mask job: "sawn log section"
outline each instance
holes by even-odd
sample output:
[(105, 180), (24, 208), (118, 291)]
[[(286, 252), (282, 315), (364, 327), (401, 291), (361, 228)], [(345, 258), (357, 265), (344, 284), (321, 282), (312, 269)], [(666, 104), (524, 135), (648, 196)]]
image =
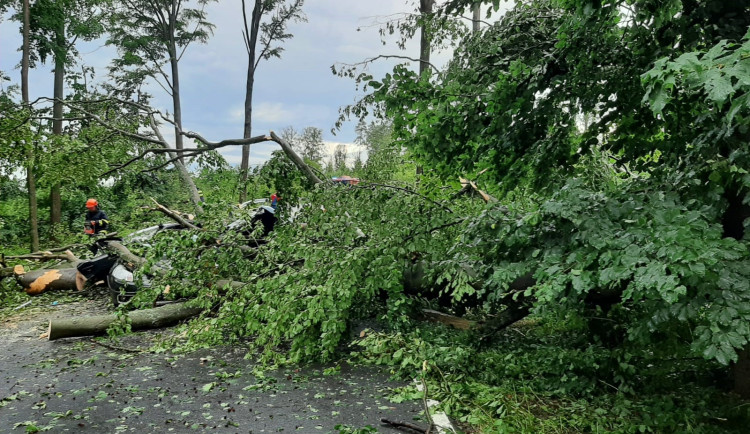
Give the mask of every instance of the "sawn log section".
[[(127, 314), (130, 320), (132, 330), (157, 328), (167, 326), (192, 317), (198, 315), (203, 309), (186, 306), (184, 303), (176, 303), (156, 308), (133, 311)], [(92, 336), (105, 334), (108, 327), (117, 320), (117, 314), (99, 315), (86, 317), (51, 320), (49, 324), (48, 335), (49, 340), (71, 337)]]

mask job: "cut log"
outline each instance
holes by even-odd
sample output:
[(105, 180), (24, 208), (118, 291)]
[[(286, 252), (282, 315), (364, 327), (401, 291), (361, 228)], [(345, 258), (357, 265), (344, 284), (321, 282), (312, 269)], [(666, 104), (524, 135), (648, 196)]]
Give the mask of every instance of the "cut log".
[(0, 268), (0, 279), (2, 278), (14, 276), (16, 274), (14, 268), (15, 267), (7, 267), (3, 268)]
[[(183, 303), (176, 303), (156, 308), (134, 311), (127, 314), (130, 320), (132, 330), (150, 329), (168, 326), (195, 316), (202, 312), (201, 308), (188, 307)], [(71, 337), (92, 336), (106, 334), (106, 329), (118, 319), (116, 314), (85, 317), (51, 320), (49, 324), (48, 335), (49, 340)]]
[(37, 295), (49, 290), (71, 290), (73, 289), (82, 290), (85, 283), (85, 278), (74, 268), (68, 268), (64, 269), (37, 270), (24, 273), (16, 273), (16, 281), (24, 288), (27, 294), (32, 295)]

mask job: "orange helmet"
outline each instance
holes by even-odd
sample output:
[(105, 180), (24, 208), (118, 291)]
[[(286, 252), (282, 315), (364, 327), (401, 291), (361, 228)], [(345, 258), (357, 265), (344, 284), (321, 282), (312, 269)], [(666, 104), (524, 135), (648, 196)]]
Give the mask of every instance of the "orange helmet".
[(95, 199), (91, 198), (87, 200), (86, 204), (86, 208), (90, 210), (93, 210), (97, 208), (98, 206), (98, 201)]

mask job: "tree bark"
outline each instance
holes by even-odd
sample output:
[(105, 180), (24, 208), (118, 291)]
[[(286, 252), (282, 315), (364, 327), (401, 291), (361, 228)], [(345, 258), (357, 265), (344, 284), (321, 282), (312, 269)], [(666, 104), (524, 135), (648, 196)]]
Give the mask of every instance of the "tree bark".
[[(254, 77), (256, 66), (256, 50), (257, 40), (260, 29), (260, 22), (263, 12), (263, 0), (255, 0), (253, 11), (251, 17), (251, 27), (247, 42), (248, 65), (246, 83), (246, 92), (244, 105), (245, 115), (244, 119), (243, 138), (252, 138), (252, 104), (254, 84)], [(249, 161), (250, 145), (242, 145), (242, 156), (240, 170), (239, 201), (241, 204), (247, 200), (247, 183), (249, 168)], [(245, 15), (245, 5), (243, 0), (243, 18)], [(245, 25), (247, 29), (246, 21)]]
[[(56, 136), (61, 136), (63, 132), (63, 107), (62, 100), (64, 96), (64, 83), (66, 54), (65, 45), (65, 23), (64, 19), (60, 18), (60, 23), (55, 36), (57, 49), (54, 58), (55, 63), (54, 78), (53, 126), (52, 133)], [(51, 207), (50, 210), (50, 221), (52, 228), (52, 236), (55, 237), (55, 227), (61, 223), (61, 183), (55, 182), (52, 186), (50, 192)]]
[(472, 31), (475, 33), (479, 31), (480, 30), (481, 12), (480, 13), (481, 3), (477, 3), (472, 6), (472, 12), (473, 16), (472, 21)]
[(422, 309), (422, 313), (425, 319), (435, 322), (437, 322), (462, 330), (467, 330), (481, 327), (481, 325), (474, 321), (467, 320), (460, 317), (429, 309)]
[(745, 399), (750, 398), (750, 348), (747, 347), (738, 353), (738, 360), (732, 367), (732, 372), (734, 380), (734, 391)]
[(134, 269), (139, 267), (146, 263), (146, 259), (145, 259), (134, 254), (126, 247), (117, 241), (108, 241), (106, 244), (106, 249), (114, 251), (117, 256), (121, 259), (127, 262), (128, 268)]
[(4, 268), (0, 268), (0, 279), (4, 278), (9, 277), (15, 276), (15, 271), (14, 273), (15, 267), (2, 267)]
[[(183, 303), (175, 303), (156, 308), (134, 311), (127, 314), (132, 330), (150, 329), (168, 326), (197, 315), (203, 310), (199, 308), (188, 307)], [(49, 321), (48, 336), (49, 341), (62, 338), (99, 335), (106, 333), (107, 328), (117, 320), (116, 314), (54, 320)]]
[(37, 295), (50, 290), (70, 290), (75, 289), (79, 291), (83, 289), (86, 279), (74, 268), (64, 268), (66, 269), (37, 270), (21, 274), (16, 274), (16, 281), (24, 288), (26, 293), (30, 295)]
[[(169, 45), (168, 50), (170, 58), (170, 63), (172, 78), (171, 88), (174, 114), (175, 146), (177, 150), (182, 150), (184, 146), (182, 132), (181, 103), (179, 72), (179, 60), (177, 56), (177, 48), (174, 36), (176, 28), (177, 13), (174, 9), (169, 18)], [(177, 169), (179, 174), (188, 190), (189, 195), (197, 213), (202, 214), (203, 210), (200, 195), (194, 182), (186, 166), (183, 157), (173, 163)]]
[[(26, 143), (28, 147), (26, 153), (27, 158), (26, 167), (27, 182), (29, 198), (29, 223), (31, 247), (31, 252), (39, 250), (38, 213), (36, 187), (34, 169), (34, 151), (32, 143)], [(30, 4), (29, 0), (24, 0), (23, 5), (23, 39), (21, 76), (22, 84), (22, 97), (25, 107), (29, 110), (29, 85), (28, 81), (29, 69), (30, 45)]]
[(428, 16), (432, 14), (434, 2), (434, 0), (420, 0), (420, 14), (422, 15), (423, 23), (421, 27), (420, 52), (420, 60), (419, 71), (420, 77), (430, 67), (431, 43), (429, 32), (427, 28), (424, 24), (424, 20), (428, 18)]
[[(746, 235), (744, 223), (746, 219), (750, 218), (750, 206), (743, 203), (745, 195), (740, 188), (735, 187), (725, 189), (724, 197), (727, 200), (728, 206), (722, 217), (723, 237), (733, 238), (739, 241), (745, 239)], [(750, 344), (738, 353), (738, 360), (732, 367), (732, 375), (734, 379), (734, 391), (744, 398), (750, 398)]]
[(158, 203), (154, 198), (149, 198), (156, 204), (157, 208), (156, 209), (177, 222), (178, 223), (183, 226), (190, 229), (194, 229), (198, 230), (199, 228), (190, 222), (186, 220), (181, 216), (180, 216), (178, 212), (173, 211)]

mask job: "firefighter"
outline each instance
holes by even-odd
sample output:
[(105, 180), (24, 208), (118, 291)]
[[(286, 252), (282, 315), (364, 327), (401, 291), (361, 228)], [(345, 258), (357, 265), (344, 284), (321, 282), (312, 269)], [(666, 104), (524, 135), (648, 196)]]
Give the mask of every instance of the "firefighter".
[(98, 201), (92, 198), (87, 200), (86, 205), (87, 211), (85, 216), (84, 229), (85, 234), (92, 235), (92, 236), (101, 233), (105, 233), (109, 224), (106, 214), (100, 210)]

